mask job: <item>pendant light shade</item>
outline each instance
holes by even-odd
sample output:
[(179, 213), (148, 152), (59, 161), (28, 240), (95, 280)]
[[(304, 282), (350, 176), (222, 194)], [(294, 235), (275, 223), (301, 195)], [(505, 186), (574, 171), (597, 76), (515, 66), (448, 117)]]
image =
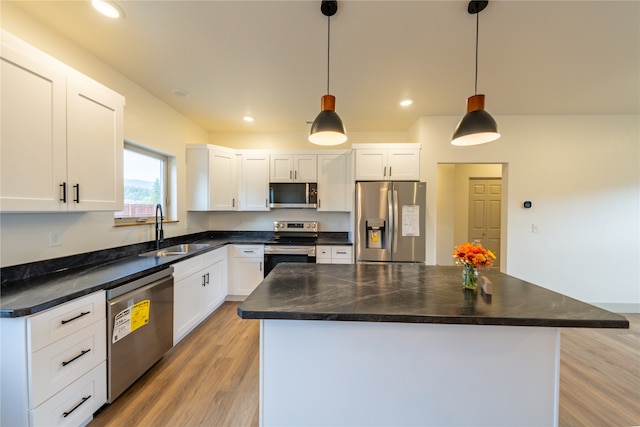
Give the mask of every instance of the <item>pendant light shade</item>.
[(467, 113), (458, 124), (452, 138), (451, 145), (464, 146), (477, 145), (494, 141), (500, 137), (496, 122), (490, 114), (484, 110), (484, 106), (485, 94), (477, 94), (478, 56), (478, 41), (479, 13), (486, 8), (488, 1), (471, 0), (468, 6), (468, 12), (471, 14), (476, 14), (476, 45), (475, 68), (475, 94), (467, 99)]
[(497, 140), (500, 136), (497, 127), (497, 123), (489, 113), (484, 110), (484, 94), (477, 94), (467, 98), (467, 113), (458, 124), (454, 133), (452, 141), (452, 145), (463, 146), (477, 145)]
[(333, 145), (337, 145), (343, 143), (347, 140), (346, 132), (342, 121), (335, 111), (335, 97), (332, 95), (323, 95), (321, 103), (321, 111), (314, 121), (310, 130), (309, 141), (315, 144), (328, 146)]
[(322, 0), (321, 5), (321, 11), (328, 19), (328, 30), (327, 35), (328, 39), (327, 46), (327, 94), (322, 97), (321, 102), (321, 111), (316, 118), (311, 126), (308, 140), (314, 144), (328, 146), (342, 144), (347, 140), (346, 131), (343, 122), (335, 111), (335, 97), (329, 94), (329, 83), (330, 45), (330, 17), (336, 13), (337, 9), (337, 1), (333, 0)]

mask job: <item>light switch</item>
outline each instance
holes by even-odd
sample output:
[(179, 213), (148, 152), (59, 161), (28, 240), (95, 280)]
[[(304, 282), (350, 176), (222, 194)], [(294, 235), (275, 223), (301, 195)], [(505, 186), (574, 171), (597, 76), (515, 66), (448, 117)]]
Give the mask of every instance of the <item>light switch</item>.
[(535, 223), (533, 224), (532, 225), (532, 233), (539, 233), (539, 224)]

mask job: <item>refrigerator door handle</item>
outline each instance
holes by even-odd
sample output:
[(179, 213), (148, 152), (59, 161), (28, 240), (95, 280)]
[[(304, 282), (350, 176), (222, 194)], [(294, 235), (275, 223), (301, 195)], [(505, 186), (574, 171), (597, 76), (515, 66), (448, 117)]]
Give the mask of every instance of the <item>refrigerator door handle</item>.
[(393, 235), (392, 252), (397, 253), (399, 228), (398, 223), (398, 192), (394, 188), (393, 193)]
[(394, 198), (393, 191), (390, 189), (387, 193), (387, 213), (388, 219), (387, 230), (387, 234), (388, 242), (391, 242), (391, 247), (386, 250), (391, 253), (395, 252), (394, 242), (395, 236), (395, 230), (393, 225), (395, 220), (394, 219)]

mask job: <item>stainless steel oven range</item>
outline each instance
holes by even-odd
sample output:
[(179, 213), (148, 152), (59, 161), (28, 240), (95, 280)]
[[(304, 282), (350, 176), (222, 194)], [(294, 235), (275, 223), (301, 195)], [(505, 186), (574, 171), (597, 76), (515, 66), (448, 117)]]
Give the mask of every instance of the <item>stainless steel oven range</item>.
[(318, 234), (318, 222), (314, 221), (274, 221), (274, 242), (264, 246), (264, 254), (265, 276), (279, 263), (285, 262), (312, 263), (316, 263), (316, 242)]

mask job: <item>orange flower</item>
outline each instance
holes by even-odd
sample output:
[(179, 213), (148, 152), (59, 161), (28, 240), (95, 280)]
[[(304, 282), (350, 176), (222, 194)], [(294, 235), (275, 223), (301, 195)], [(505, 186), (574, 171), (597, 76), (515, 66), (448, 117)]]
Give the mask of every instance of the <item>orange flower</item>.
[(487, 268), (492, 266), (493, 260), (497, 258), (494, 253), (484, 248), (480, 244), (476, 245), (467, 242), (454, 248), (453, 257), (463, 264), (477, 268)]

